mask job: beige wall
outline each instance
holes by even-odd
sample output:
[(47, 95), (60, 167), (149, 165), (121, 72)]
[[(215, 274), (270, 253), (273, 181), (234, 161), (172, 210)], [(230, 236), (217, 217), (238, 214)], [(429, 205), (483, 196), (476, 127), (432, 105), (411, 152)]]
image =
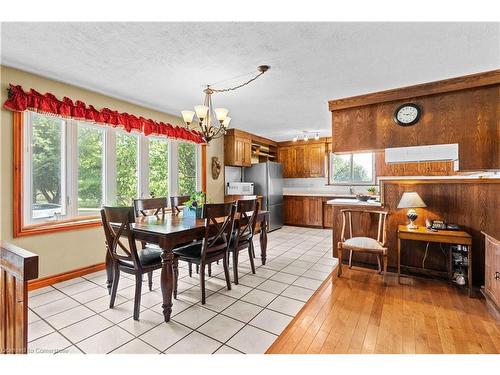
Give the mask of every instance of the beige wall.
[[(66, 96), (75, 100), (79, 99), (98, 108), (106, 107), (160, 121), (183, 124), (180, 118), (83, 89), (12, 68), (0, 66), (1, 96), (0, 151), (1, 178), (0, 195), (1, 220), (0, 225), (0, 239), (20, 246), (39, 255), (40, 259), (40, 277), (56, 274), (82, 267), (99, 263), (104, 260), (104, 239), (101, 227), (30, 236), (13, 239), (13, 207), (12, 203), (13, 173), (13, 149), (12, 112), (3, 109), (9, 83), (21, 85), (25, 90), (33, 88), (42, 93), (50, 92), (59, 98)], [(215, 201), (221, 201), (224, 195), (223, 174), (215, 181), (211, 178), (210, 167), (212, 156), (217, 156), (223, 161), (223, 143), (220, 139), (207, 146), (207, 197)]]

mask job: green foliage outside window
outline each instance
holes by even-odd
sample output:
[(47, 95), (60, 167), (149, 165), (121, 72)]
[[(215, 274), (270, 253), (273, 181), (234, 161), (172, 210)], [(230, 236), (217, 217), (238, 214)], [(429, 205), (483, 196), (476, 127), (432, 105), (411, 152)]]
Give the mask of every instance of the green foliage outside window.
[(339, 183), (343, 182), (350, 183), (371, 182), (372, 180), (373, 167), (372, 156), (358, 153), (359, 157), (354, 157), (355, 154), (343, 154), (335, 155), (334, 153), (332, 166), (333, 170), (332, 179), (332, 183)]
[(168, 197), (168, 142), (165, 140), (152, 138), (149, 142), (149, 188), (151, 197)]
[(103, 131), (99, 129), (78, 125), (78, 208), (80, 213), (90, 213), (98, 211), (102, 205), (103, 193), (102, 187), (103, 167)]
[(61, 120), (53, 117), (41, 116), (33, 114), (32, 121), (32, 173), (33, 195), (33, 203), (46, 203), (61, 204), (61, 161), (62, 129)]
[(130, 206), (133, 204), (133, 200), (137, 195), (138, 178), (137, 175), (138, 142), (136, 136), (122, 133), (116, 133), (116, 153), (117, 158), (116, 162), (117, 180), (117, 192), (116, 203), (117, 205)]
[(196, 145), (191, 143), (180, 143), (178, 149), (178, 158), (179, 180), (179, 195), (190, 195), (196, 192)]

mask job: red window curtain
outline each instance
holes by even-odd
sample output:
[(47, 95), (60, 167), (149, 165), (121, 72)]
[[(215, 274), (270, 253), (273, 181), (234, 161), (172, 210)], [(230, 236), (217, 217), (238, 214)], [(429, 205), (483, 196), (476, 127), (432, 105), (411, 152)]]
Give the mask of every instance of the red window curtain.
[(205, 143), (202, 134), (194, 130), (189, 130), (185, 127), (177, 126), (167, 123), (160, 122), (126, 113), (122, 113), (106, 108), (99, 110), (95, 109), (92, 105), (87, 105), (83, 102), (79, 100), (75, 101), (66, 97), (59, 101), (52, 93), (41, 94), (32, 88), (26, 93), (21, 86), (17, 86), (10, 84), (8, 91), (8, 98), (4, 104), (4, 108), (12, 111), (21, 112), (27, 110), (51, 114), (58, 116), (96, 123), (116, 127), (122, 127), (125, 131), (130, 132), (133, 130), (141, 132), (147, 136), (152, 135), (164, 136), (170, 138), (197, 143)]

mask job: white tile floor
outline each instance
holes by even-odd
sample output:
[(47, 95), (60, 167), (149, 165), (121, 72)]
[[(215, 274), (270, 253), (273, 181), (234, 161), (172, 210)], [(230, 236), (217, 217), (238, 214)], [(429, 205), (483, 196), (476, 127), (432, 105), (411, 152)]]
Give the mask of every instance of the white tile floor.
[(149, 291), (145, 282), (143, 286), (140, 321), (132, 320), (134, 285), (134, 279), (122, 273), (115, 308), (108, 309), (109, 297), (105, 287), (106, 277), (103, 271), (30, 292), (29, 299), (29, 353), (36, 353), (194, 353), (264, 353), (311, 296), (338, 262), (331, 255), (331, 230), (290, 227), (285, 227), (269, 234), (266, 266), (261, 266), (259, 245), (256, 238), (256, 275), (251, 274), (248, 257), (241, 253), (239, 269), (240, 285), (232, 285), (232, 290), (226, 290), (222, 267), (214, 264), (212, 276), (207, 283), (207, 300), (205, 305), (201, 305), (201, 293), (199, 287), (198, 275), (188, 276), (186, 264), (180, 262), (179, 295), (174, 302), (171, 322), (165, 323), (162, 316), (159, 271), (155, 273), (153, 291)]

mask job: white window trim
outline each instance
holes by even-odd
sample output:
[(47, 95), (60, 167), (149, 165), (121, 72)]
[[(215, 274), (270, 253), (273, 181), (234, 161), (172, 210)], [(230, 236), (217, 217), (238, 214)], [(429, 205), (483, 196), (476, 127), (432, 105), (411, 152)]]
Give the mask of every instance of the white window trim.
[[(62, 123), (61, 169), (63, 172), (61, 178), (61, 191), (63, 214), (56, 219), (50, 218), (32, 219), (32, 135), (31, 112), (27, 110), (24, 114), (23, 163), (23, 225), (43, 223), (52, 223), (62, 220), (75, 219), (76, 222), (81, 215), (78, 215), (78, 151), (78, 128), (79, 124), (85, 126), (103, 129), (103, 174), (102, 189), (103, 195), (102, 200), (104, 205), (112, 205), (116, 203), (117, 181), (116, 134), (120, 132), (137, 137), (138, 143), (137, 178), (138, 184), (136, 191), (137, 197), (146, 198), (150, 197), (149, 184), (149, 139), (156, 138), (168, 141), (168, 179), (167, 184), (169, 197), (178, 195), (179, 187), (178, 154), (180, 141), (161, 137), (147, 136), (136, 132), (128, 133), (120, 129), (74, 120), (61, 119)], [(201, 182), (201, 146), (196, 143), (196, 190), (200, 190)]]
[[(375, 153), (371, 152), (372, 156), (372, 181), (352, 181), (353, 171), (353, 155), (357, 153), (340, 153), (336, 154), (334, 153), (330, 153), (329, 158), (329, 185), (341, 185), (339, 186), (345, 185), (352, 186), (350, 185), (357, 186), (370, 186), (375, 184), (376, 180), (375, 157)], [(350, 155), (351, 167), (351, 179), (348, 181), (334, 181), (333, 178), (334, 173), (333, 168), (333, 159), (334, 155)], [(365, 153), (371, 153), (369, 152), (362, 152)]]

